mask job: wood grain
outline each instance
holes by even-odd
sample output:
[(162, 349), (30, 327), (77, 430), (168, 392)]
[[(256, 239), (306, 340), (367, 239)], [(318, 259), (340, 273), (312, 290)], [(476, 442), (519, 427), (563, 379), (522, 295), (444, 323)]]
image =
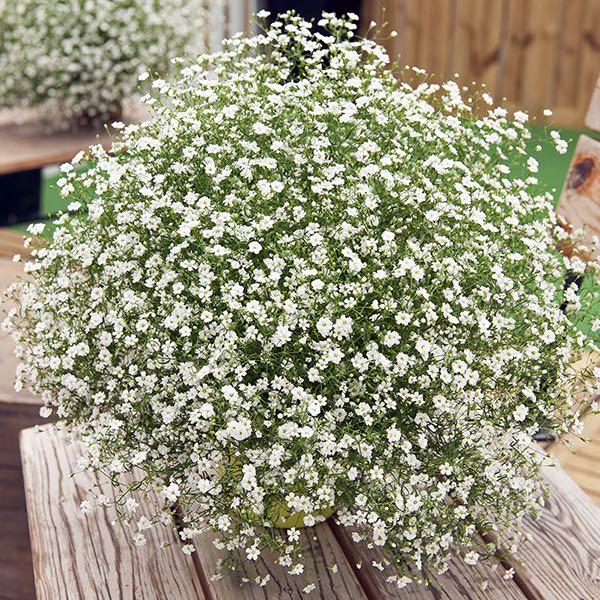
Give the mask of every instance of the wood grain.
[(525, 562), (525, 566), (515, 566), (517, 573), (522, 575), (530, 587), (531, 594), (537, 593), (539, 598), (558, 600), (592, 600), (600, 597), (600, 509), (575, 483), (563, 470), (548, 468), (543, 471), (549, 484), (551, 495), (539, 521), (527, 520), (523, 529), (533, 535), (533, 541), (524, 546), (520, 555)]
[(557, 54), (556, 86), (554, 92), (553, 105), (558, 106), (577, 106), (579, 68), (579, 62), (582, 42), (582, 38), (580, 34), (583, 29), (584, 7), (586, 0), (562, 0), (560, 19), (559, 38)]
[[(69, 161), (80, 151), (86, 149), (91, 145), (100, 143), (106, 147), (110, 146), (114, 133), (109, 133), (101, 126), (73, 131), (49, 132), (35, 110), (6, 112), (0, 113), (0, 175), (20, 171), (40, 168)], [(125, 109), (124, 120), (134, 122), (148, 118), (148, 108), (136, 103), (128, 103)]]
[(578, 104), (583, 107), (583, 115), (585, 115), (598, 77), (600, 65), (600, 2), (597, 0), (586, 0), (583, 9), (583, 16), (582, 29), (580, 33), (581, 39), (581, 43), (579, 59), (578, 97)]
[(30, 404), (10, 403), (0, 402), (0, 467), (21, 468), (21, 461), (19, 449), (19, 434), (22, 429), (32, 427), (36, 425), (47, 424), (48, 420), (39, 416), (39, 406)]
[(504, 7), (503, 0), (492, 0), (482, 3), (477, 0), (461, 0), (456, 5), (456, 20), (454, 29), (453, 58), (450, 75), (457, 71), (461, 76), (461, 81), (468, 85), (473, 81), (485, 84), (493, 95), (497, 87), (502, 49), (502, 12)]
[(553, 109), (553, 125), (581, 127), (598, 73), (600, 62), (600, 0), (374, 0), (363, 3), (363, 19), (367, 24), (372, 18), (381, 24), (384, 9), (387, 23), (384, 34), (396, 29), (398, 38), (382, 40), (393, 60), (400, 53), (403, 64), (425, 68), (437, 82), (458, 72), (463, 83), (485, 83), (490, 94), (499, 100), (506, 95), (509, 108), (529, 111), (535, 117), (541, 117), (543, 108)]
[[(593, 236), (600, 236), (600, 141), (583, 135), (578, 140), (556, 212), (566, 220), (573, 229), (585, 228), (585, 235), (582, 241), (587, 244), (591, 244)], [(594, 255), (598, 257), (598, 252)]]
[(550, 448), (549, 452), (558, 459), (562, 467), (585, 493), (598, 504), (600, 504), (600, 473), (599, 469), (600, 461), (600, 414), (590, 414), (584, 420), (584, 436), (588, 442), (576, 439), (570, 441), (569, 446), (565, 442), (553, 444)]
[[(155, 600), (188, 600), (204, 598), (191, 558), (184, 555), (176, 545), (166, 549), (159, 548), (162, 542), (175, 542), (175, 534), (166, 528), (150, 533), (146, 546), (137, 549), (131, 541), (130, 534), (110, 526), (114, 515), (108, 510), (100, 510), (84, 517), (78, 507), (90, 485), (100, 483), (89, 475), (69, 476), (79, 453), (76, 445), (67, 445), (55, 429), (46, 427), (40, 433), (33, 429), (23, 430), (21, 437), (21, 449), (37, 596), (38, 600), (88, 600), (92, 599)], [(109, 486), (100, 484), (104, 494), (112, 494)], [(143, 514), (145, 502), (140, 499), (140, 514)]]
[[(361, 568), (356, 570), (360, 583), (367, 592), (368, 597), (389, 600), (424, 600), (457, 599), (466, 598), (476, 600), (490, 599), (501, 600), (525, 600), (525, 596), (514, 581), (503, 579), (504, 568), (497, 562), (493, 571), (489, 565), (470, 566), (457, 558), (452, 559), (449, 571), (442, 575), (437, 575), (429, 586), (413, 584), (401, 589), (386, 582), (387, 572), (383, 573), (373, 566), (371, 562), (382, 562), (382, 557), (376, 548), (369, 549), (365, 544), (355, 544), (347, 528), (332, 524), (334, 533), (352, 564), (361, 563)], [(484, 590), (481, 584), (488, 582)]]
[(20, 254), (23, 256), (29, 255), (29, 251), (23, 246), (24, 235), (23, 234), (8, 228), (0, 228), (0, 258), (6, 258), (11, 260), (15, 254)]
[[(217, 551), (211, 541), (215, 537), (208, 533), (196, 541), (198, 565), (202, 573), (202, 578), (208, 588), (208, 596), (213, 600), (295, 600), (303, 598), (310, 598), (332, 600), (358, 600), (367, 598), (327, 523), (316, 527), (302, 530), (305, 575), (288, 575), (285, 568), (273, 565), (271, 561), (259, 558), (255, 567), (263, 574), (270, 573), (271, 579), (263, 588), (253, 583), (241, 586), (242, 578), (247, 577), (250, 571), (244, 570), (218, 581), (211, 581), (210, 577), (215, 572), (218, 558), (224, 555)], [(302, 590), (306, 585), (313, 582), (318, 586), (308, 595)]]
[(589, 128), (596, 131), (600, 131), (600, 75), (596, 82), (589, 107), (585, 119), (585, 125)]

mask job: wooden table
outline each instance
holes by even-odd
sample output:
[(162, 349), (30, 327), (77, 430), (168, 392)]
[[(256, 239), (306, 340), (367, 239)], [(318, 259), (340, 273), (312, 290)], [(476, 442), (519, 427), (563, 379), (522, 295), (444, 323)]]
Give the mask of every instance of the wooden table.
[[(0, 111), (0, 175), (26, 170), (35, 169), (70, 161), (76, 153), (98, 143), (110, 145), (113, 135), (101, 126), (90, 127), (74, 131), (50, 131), (42, 122), (39, 114), (36, 110)], [(148, 108), (134, 101), (125, 102), (123, 120), (127, 122), (138, 122), (148, 117)]]
[[(286, 575), (285, 569), (269, 566), (272, 579), (263, 589), (251, 583), (241, 587), (239, 574), (216, 582), (209, 579), (219, 556), (208, 535), (196, 542), (197, 551), (190, 558), (179, 551), (175, 534), (166, 528), (153, 532), (144, 548), (134, 548), (128, 532), (112, 528), (110, 523), (115, 513), (100, 510), (84, 517), (78, 507), (89, 486), (97, 482), (108, 495), (111, 490), (87, 473), (69, 477), (78, 453), (77, 446), (66, 444), (59, 433), (47, 427), (40, 430), (26, 429), (20, 437), (37, 596), (41, 600), (115, 599), (146, 600), (289, 600), (302, 598), (332, 600), (422, 600), (494, 598), (498, 600), (593, 600), (600, 597), (600, 511), (563, 471), (549, 470), (545, 473), (552, 491), (552, 496), (539, 522), (528, 521), (524, 527), (535, 537), (523, 550), (524, 568), (515, 564), (516, 576), (511, 581), (503, 578), (507, 565), (497, 564), (495, 572), (483, 564), (472, 568), (456, 558), (448, 574), (438, 577), (430, 587), (413, 585), (401, 590), (389, 586), (380, 572), (371, 565), (377, 554), (351, 542), (345, 529), (329, 522), (304, 531), (305, 567), (309, 582), (318, 578), (316, 589), (309, 594), (302, 592), (307, 583), (302, 577)], [(159, 547), (165, 541), (173, 545), (165, 550)], [(486, 578), (490, 583), (483, 591), (481, 584)], [(143, 515), (145, 501), (139, 509)], [(360, 559), (362, 568), (354, 566)]]
[[(41, 168), (69, 161), (80, 151), (99, 143), (105, 146), (110, 146), (114, 133), (101, 126), (90, 127), (74, 131), (49, 131), (42, 121), (38, 112), (34, 110), (0, 111), (0, 224), (12, 224), (16, 222), (39, 219), (39, 201), (41, 182)], [(123, 120), (127, 122), (137, 122), (148, 117), (148, 108), (136, 102), (129, 102), (125, 104)]]

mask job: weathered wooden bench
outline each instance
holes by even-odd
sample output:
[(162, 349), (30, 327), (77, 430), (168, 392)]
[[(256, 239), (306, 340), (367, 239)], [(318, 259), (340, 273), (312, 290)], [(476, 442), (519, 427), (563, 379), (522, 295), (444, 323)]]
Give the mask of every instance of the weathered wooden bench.
[[(37, 596), (39, 600), (133, 599), (138, 600), (262, 600), (309, 598), (331, 600), (438, 599), (491, 598), (511, 600), (520, 599), (593, 600), (600, 597), (600, 509), (561, 471), (549, 468), (546, 472), (552, 495), (539, 521), (528, 520), (524, 528), (534, 537), (523, 549), (524, 566), (498, 563), (494, 571), (487, 566), (472, 567), (456, 559), (449, 572), (439, 577), (428, 587), (414, 585), (403, 589), (394, 588), (385, 582), (385, 578), (371, 563), (378, 558), (376, 552), (354, 545), (343, 528), (329, 522), (305, 531), (305, 563), (309, 582), (318, 577), (317, 588), (308, 594), (302, 590), (308, 583), (302, 576), (289, 576), (283, 568), (270, 567), (271, 581), (263, 588), (253, 584), (240, 585), (242, 575), (235, 575), (216, 582), (211, 579), (219, 554), (207, 536), (196, 543), (197, 552), (188, 557), (178, 549), (176, 535), (165, 528), (149, 536), (147, 544), (140, 549), (133, 545), (130, 532), (110, 525), (114, 515), (104, 509), (83, 516), (79, 508), (88, 488), (96, 482), (107, 495), (112, 491), (88, 474), (70, 475), (79, 452), (77, 446), (66, 444), (60, 433), (49, 426), (27, 429), (21, 433), (21, 447)], [(504, 579), (506, 568), (516, 569), (513, 580)], [(489, 582), (485, 591), (481, 585), (486, 578)], [(165, 542), (173, 544), (165, 550), (161, 545)], [(355, 567), (360, 560), (362, 568)]]

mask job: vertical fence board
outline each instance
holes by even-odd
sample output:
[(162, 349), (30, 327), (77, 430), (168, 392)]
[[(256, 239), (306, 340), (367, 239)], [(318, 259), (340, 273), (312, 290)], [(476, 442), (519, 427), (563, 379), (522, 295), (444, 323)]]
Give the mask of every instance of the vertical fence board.
[(600, 131), (600, 76), (599, 74), (593, 93), (591, 101), (588, 108), (585, 120), (585, 123), (587, 127), (596, 131)]
[(505, 50), (503, 75), (500, 93), (512, 101), (520, 97), (522, 90), (522, 75), (526, 49), (531, 42), (531, 35), (528, 31), (528, 24), (529, 4), (520, 0), (507, 0), (507, 28), (505, 42)]
[(522, 94), (510, 100), (523, 102), (531, 110), (538, 112), (549, 105), (554, 91), (556, 56), (556, 47), (558, 39), (558, 29), (560, 14), (560, 0), (528, 0), (528, 7), (526, 39), (531, 40), (523, 56)]
[(427, 7), (427, 15), (424, 25), (424, 34), (421, 39), (420, 53), (422, 57), (423, 65), (432, 73), (439, 77), (445, 77), (448, 68), (446, 62), (449, 57), (448, 48), (451, 42), (450, 29), (451, 22), (453, 21), (453, 14), (454, 3), (450, 0), (422, 0), (423, 4)]
[(475, 49), (476, 25), (473, 16), (473, 11), (477, 4), (477, 0), (459, 0), (456, 7), (453, 52), (453, 71), (459, 74), (463, 81), (465, 77), (470, 78), (473, 68), (473, 64)]
[(409, 65), (413, 65), (424, 68), (428, 66), (424, 64), (423, 58), (420, 54), (421, 40), (423, 36), (423, 28), (422, 11), (427, 7), (422, 0), (406, 0), (406, 34), (405, 38), (403, 62)]
[(557, 105), (575, 105), (577, 101), (578, 87), (578, 81), (580, 74), (580, 56), (582, 39), (580, 33), (583, 27), (584, 9), (586, 0), (562, 0), (561, 22), (556, 74), (557, 79), (553, 102)]

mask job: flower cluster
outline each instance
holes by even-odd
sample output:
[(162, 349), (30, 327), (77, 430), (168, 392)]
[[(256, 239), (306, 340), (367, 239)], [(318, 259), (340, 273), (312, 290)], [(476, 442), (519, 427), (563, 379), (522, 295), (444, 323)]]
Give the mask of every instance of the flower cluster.
[[(536, 161), (525, 154), (527, 115), (489, 106), (476, 111), (456, 83), (398, 82), (383, 49), (373, 41), (355, 38), (355, 19), (325, 14), (317, 30), (295, 15), (281, 17), (255, 37), (229, 39), (221, 52), (178, 63), (177, 79), (153, 81), (153, 120), (124, 127), (110, 152), (96, 146), (62, 167), (61, 190), (72, 199), (68, 213), (57, 219), (50, 243), (33, 240), (34, 258), (25, 266), (31, 278), (12, 289), (20, 305), (5, 322), (16, 338), (20, 360), (17, 385), (32, 388), (87, 446), (82, 466), (108, 473), (122, 493), (113, 501), (141, 544), (147, 529), (161, 524), (176, 502), (182, 514), (181, 538), (190, 552), (196, 535), (214, 535), (216, 546), (255, 562), (265, 551), (293, 574), (303, 573), (300, 531), (277, 528), (298, 513), (309, 527), (334, 510), (337, 522), (380, 550), (390, 580), (401, 586), (445, 567), (453, 550), (472, 565), (499, 549), (482, 543), (480, 533), (496, 532), (499, 547), (520, 543), (519, 520), (542, 503), (538, 456), (529, 441), (541, 427), (563, 432), (579, 429), (579, 404), (571, 362), (594, 344), (575, 326), (584, 309), (572, 285), (563, 295), (564, 272), (585, 270), (578, 258), (562, 258), (554, 251), (558, 229), (549, 193), (537, 192)], [(138, 515), (134, 493), (153, 491), (160, 500), (153, 515)], [(589, 391), (597, 384), (591, 369), (578, 376)]]
[(201, 33), (205, 25), (205, 13), (199, 0), (96, 0), (92, 1), (70, 0), (4, 0), (0, 5), (0, 105), (6, 107), (43, 105), (58, 125), (65, 126), (100, 121), (120, 113), (121, 101), (136, 92), (138, 74), (148, 69), (164, 73), (169, 70), (169, 58), (191, 50), (196, 52), (202, 50)]

